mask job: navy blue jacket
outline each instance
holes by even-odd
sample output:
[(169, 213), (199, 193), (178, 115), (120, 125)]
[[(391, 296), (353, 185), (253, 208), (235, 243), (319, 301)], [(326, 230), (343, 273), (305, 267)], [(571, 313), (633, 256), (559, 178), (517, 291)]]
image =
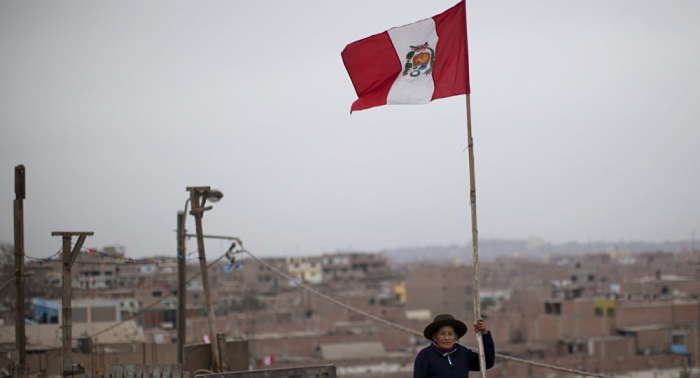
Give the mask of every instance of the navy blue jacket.
[[(450, 353), (445, 353), (433, 343), (420, 351), (414, 362), (414, 367), (413, 378), (468, 378), (468, 371), (480, 371), (479, 354), (459, 344), (455, 344), (455, 348)], [(484, 347), (486, 366), (487, 369), (493, 367), (495, 358), (495, 349), (493, 340), (490, 332), (482, 336)]]

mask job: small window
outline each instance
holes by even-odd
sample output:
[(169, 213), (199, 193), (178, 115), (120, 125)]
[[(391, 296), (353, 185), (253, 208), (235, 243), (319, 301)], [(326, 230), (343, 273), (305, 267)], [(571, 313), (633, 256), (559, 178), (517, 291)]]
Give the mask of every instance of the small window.
[(594, 312), (595, 316), (603, 316), (603, 308), (601, 307), (595, 307)]
[(545, 302), (545, 313), (548, 314), (553, 314), (557, 315), (561, 314), (561, 303), (555, 303)]
[(161, 291), (153, 291), (152, 294), (153, 297), (161, 297), (162, 294)]
[(613, 308), (608, 308), (607, 312), (607, 316), (610, 318), (613, 318), (615, 315), (615, 309)]
[(674, 345), (685, 345), (686, 340), (685, 339), (685, 335), (679, 334), (674, 334), (676, 335), (672, 335), (671, 342)]

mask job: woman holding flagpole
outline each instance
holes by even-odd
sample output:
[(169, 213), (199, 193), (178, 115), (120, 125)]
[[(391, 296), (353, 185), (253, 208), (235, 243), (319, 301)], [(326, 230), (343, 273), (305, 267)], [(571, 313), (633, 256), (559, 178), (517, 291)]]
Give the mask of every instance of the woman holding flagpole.
[[(470, 195), (472, 234), (472, 241), (474, 316), (478, 324), (484, 324), (480, 319), (478, 232), (477, 228), (473, 141), (471, 126), (471, 110), (466, 18), (466, 1), (461, 0), (456, 5), (433, 17), (390, 29), (384, 32), (348, 44), (340, 54), (358, 97), (351, 107), (351, 112), (387, 105), (410, 104), (426, 104), (437, 99), (466, 94), (467, 144), (469, 151)], [(481, 378), (487, 378), (484, 367), (493, 365), (493, 342), (488, 332), (479, 328), (476, 333), (479, 354), (477, 366), (481, 366)], [(452, 333), (457, 339), (467, 332), (465, 325), (463, 334), (454, 323)], [(422, 371), (415, 378), (438, 376)], [(425, 334), (426, 338), (435, 342), (432, 334)], [(484, 348), (491, 357), (490, 362), (485, 355)], [(447, 377), (460, 376), (448, 373)]]
[[(423, 333), (425, 338), (432, 342), (429, 346), (420, 351), (415, 360), (413, 378), (467, 378), (470, 371), (480, 371), (479, 354), (458, 343), (459, 339), (467, 333), (467, 326), (462, 322), (447, 314), (436, 316), (433, 322), (426, 327)], [(486, 370), (494, 366), (495, 349), (493, 340), (482, 319), (478, 319), (474, 326), (474, 331), (482, 335), (485, 352)]]

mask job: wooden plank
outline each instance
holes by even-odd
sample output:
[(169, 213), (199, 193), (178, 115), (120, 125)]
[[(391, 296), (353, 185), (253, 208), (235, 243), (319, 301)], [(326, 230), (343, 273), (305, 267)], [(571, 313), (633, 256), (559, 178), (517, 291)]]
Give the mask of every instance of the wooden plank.
[(123, 373), (123, 365), (118, 365), (118, 364), (112, 366), (112, 378), (124, 378)]
[(171, 365), (169, 364), (165, 364), (164, 366), (163, 364), (163, 368), (161, 377), (164, 378), (170, 378), (171, 376)]
[(161, 373), (161, 366), (157, 364), (155, 364), (154, 366), (153, 364), (153, 369), (152, 378), (162, 378)]
[(182, 378), (181, 364), (175, 364), (173, 365), (172, 366), (172, 378)]
[(113, 365), (108, 365), (110, 364), (106, 365), (105, 364), (104, 373), (104, 378), (111, 378), (111, 370), (112, 372), (111, 366)]

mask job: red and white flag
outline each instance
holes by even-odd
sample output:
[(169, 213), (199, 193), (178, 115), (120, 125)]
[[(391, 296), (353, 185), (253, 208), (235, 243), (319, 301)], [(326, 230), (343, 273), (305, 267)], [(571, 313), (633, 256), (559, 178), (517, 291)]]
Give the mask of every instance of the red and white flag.
[(269, 366), (273, 364), (274, 362), (274, 355), (266, 355), (260, 362), (260, 366)]
[(468, 66), (465, 2), (461, 1), (450, 9), (434, 17), (386, 31), (349, 44), (341, 53), (344, 63), (359, 98), (352, 104), (351, 112), (389, 104), (426, 104), (436, 99), (470, 93)]

